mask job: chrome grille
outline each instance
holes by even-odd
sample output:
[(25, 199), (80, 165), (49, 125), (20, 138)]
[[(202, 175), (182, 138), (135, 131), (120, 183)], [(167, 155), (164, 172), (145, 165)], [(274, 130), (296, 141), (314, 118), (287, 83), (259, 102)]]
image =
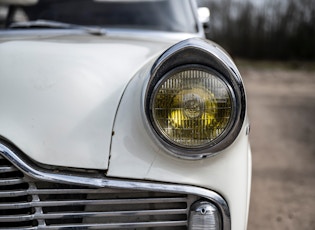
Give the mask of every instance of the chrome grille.
[(0, 155), (0, 229), (112, 229), (181, 229), (187, 229), (187, 222), (189, 209), (192, 203), (199, 199), (199, 196), (192, 195), (163, 192), (123, 189), (95, 188), (65, 184), (53, 183), (35, 180), (25, 175), (6, 159)]

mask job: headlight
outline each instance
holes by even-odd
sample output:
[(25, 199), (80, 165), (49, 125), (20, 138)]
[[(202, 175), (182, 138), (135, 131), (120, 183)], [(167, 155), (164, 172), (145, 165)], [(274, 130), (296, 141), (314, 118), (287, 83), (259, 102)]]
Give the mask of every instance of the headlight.
[(153, 123), (157, 132), (161, 135), (169, 142), (175, 145), (186, 148), (200, 148), (214, 144), (219, 137), (226, 131), (230, 122), (233, 112), (233, 93), (229, 88), (220, 75), (213, 70), (197, 66), (186, 66), (188, 67), (177, 68), (169, 73), (159, 82), (154, 90), (151, 100), (151, 108)]
[(201, 40), (192, 39), (177, 44), (164, 53), (157, 61), (153, 67), (149, 81), (146, 89), (144, 107), (148, 125), (158, 139), (159, 143), (163, 145), (167, 151), (180, 157), (198, 159), (216, 154), (231, 144), (240, 132), (245, 116), (245, 95), (242, 82), (237, 70), (228, 56), (217, 47)]

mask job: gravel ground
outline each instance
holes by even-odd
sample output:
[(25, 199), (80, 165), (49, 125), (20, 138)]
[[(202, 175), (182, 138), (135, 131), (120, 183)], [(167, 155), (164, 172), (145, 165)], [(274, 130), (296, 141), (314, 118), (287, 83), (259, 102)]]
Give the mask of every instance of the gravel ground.
[(248, 95), (249, 113), (251, 124), (251, 132), (250, 136), (252, 148), (253, 158), (252, 190), (248, 228), (250, 230), (270, 229), (285, 230), (315, 230), (315, 224), (315, 71), (299, 70), (291, 70), (284, 68), (255, 68), (248, 65), (241, 65), (240, 70), (243, 76)]

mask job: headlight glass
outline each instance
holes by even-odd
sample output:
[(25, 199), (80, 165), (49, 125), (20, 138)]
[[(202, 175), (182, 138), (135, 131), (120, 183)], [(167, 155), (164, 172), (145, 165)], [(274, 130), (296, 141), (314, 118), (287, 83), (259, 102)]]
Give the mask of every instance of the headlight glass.
[(167, 74), (157, 85), (153, 92), (153, 96), (151, 100), (151, 112), (155, 128), (166, 140), (174, 145), (185, 148), (200, 148), (215, 144), (217, 139), (228, 129), (233, 112), (233, 95), (228, 85), (218, 73), (210, 69), (198, 67), (194, 68), (182, 68), (176, 69)]

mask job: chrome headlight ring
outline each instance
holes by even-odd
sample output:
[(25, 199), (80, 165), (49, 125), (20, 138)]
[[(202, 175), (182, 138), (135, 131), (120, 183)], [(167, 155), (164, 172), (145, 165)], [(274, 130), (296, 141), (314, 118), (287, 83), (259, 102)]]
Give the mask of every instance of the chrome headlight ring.
[(190, 39), (174, 45), (160, 57), (155, 64), (151, 72), (151, 77), (147, 85), (144, 102), (146, 118), (149, 124), (151, 130), (168, 152), (181, 158), (194, 159), (198, 159), (209, 156), (213, 156), (230, 145), (236, 138), (240, 131), (244, 120), (246, 107), (245, 94), (242, 81), (235, 66), (229, 57), (220, 49), (215, 45), (200, 39)]

